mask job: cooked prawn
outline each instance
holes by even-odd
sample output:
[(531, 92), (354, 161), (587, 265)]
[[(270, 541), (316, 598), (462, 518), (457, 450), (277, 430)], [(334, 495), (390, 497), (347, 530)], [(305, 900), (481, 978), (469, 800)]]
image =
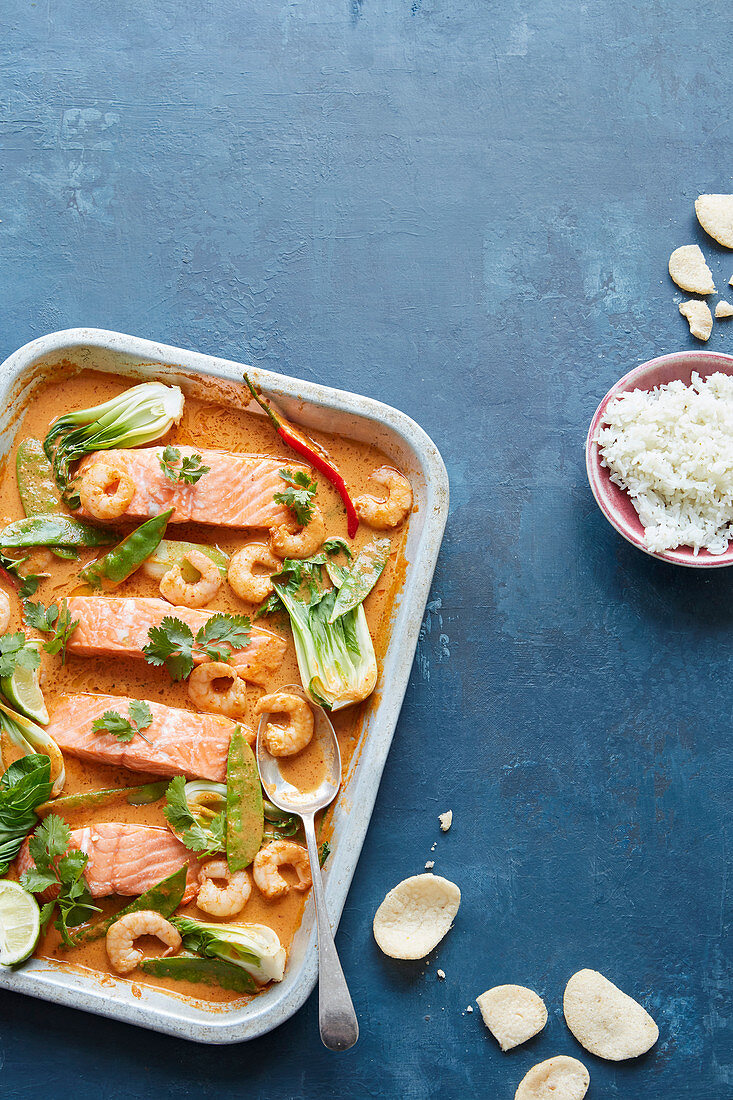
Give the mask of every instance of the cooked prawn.
[(270, 547), (273, 552), (283, 558), (299, 559), (308, 557), (317, 552), (325, 539), (326, 529), (322, 513), (318, 507), (314, 506), (310, 521), (304, 526), (299, 526), (294, 519), (288, 522), (275, 527), (270, 532)]
[(159, 913), (151, 910), (142, 910), (122, 917), (111, 926), (106, 937), (106, 949), (111, 964), (118, 973), (125, 974), (135, 969), (143, 959), (143, 952), (133, 947), (135, 939), (144, 935), (156, 936), (169, 949), (164, 953), (164, 957), (181, 947), (182, 939), (175, 927)]
[(6, 634), (9, 628), (11, 613), (11, 602), (9, 596), (4, 590), (0, 589), (0, 634)]
[[(230, 872), (225, 860), (215, 860), (204, 864), (199, 873), (199, 880), (201, 884), (196, 903), (198, 907), (208, 914), (219, 917), (228, 917), (240, 912), (248, 900), (251, 892), (251, 881), (246, 871)], [(215, 879), (225, 881), (225, 886), (216, 886)]]
[[(218, 592), (222, 582), (222, 578), (219, 569), (209, 557), (198, 550), (192, 548), (185, 555), (182, 560), (165, 573), (160, 582), (159, 589), (162, 596), (174, 605), (192, 608), (200, 608), (206, 606)], [(198, 579), (194, 581), (184, 580), (183, 569), (187, 563), (198, 575)]]
[(284, 692), (279, 692), (259, 698), (254, 709), (256, 714), (286, 713), (290, 720), (286, 728), (268, 722), (264, 735), (265, 744), (272, 756), (281, 757), (294, 755), (306, 747), (311, 741), (314, 730), (314, 719), (312, 710), (304, 699), (297, 695)]
[(409, 481), (393, 467), (383, 466), (372, 473), (371, 479), (384, 487), (388, 491), (385, 499), (379, 500), (370, 494), (364, 494), (355, 499), (354, 504), (359, 518), (371, 527), (382, 530), (395, 527), (403, 522), (411, 510), (413, 501), (412, 489)]
[(126, 471), (108, 461), (96, 461), (85, 469), (77, 487), (82, 507), (98, 520), (111, 520), (119, 518), (124, 514), (131, 503), (135, 493), (135, 486), (133, 480)]
[(235, 667), (222, 662), (208, 662), (196, 667), (191, 673), (188, 683), (188, 693), (191, 700), (201, 711), (219, 713), (235, 718), (243, 716), (246, 708), (246, 697), (247, 689), (245, 680), (239, 676)]
[[(292, 889), (301, 892), (306, 890), (313, 884), (307, 852), (302, 846), (290, 841), (277, 840), (269, 843), (260, 849), (253, 862), (253, 875), (255, 884), (264, 896), (272, 899), (284, 896)], [(278, 872), (281, 865), (289, 865), (297, 872), (298, 882), (291, 884)]]
[[(254, 603), (259, 603), (267, 598), (273, 591), (273, 585), (269, 575), (279, 570), (282, 563), (276, 558), (265, 544), (250, 543), (235, 552), (229, 563), (227, 576), (230, 585), (235, 593), (240, 599)], [(269, 570), (269, 573), (255, 573), (254, 568), (256, 564)]]

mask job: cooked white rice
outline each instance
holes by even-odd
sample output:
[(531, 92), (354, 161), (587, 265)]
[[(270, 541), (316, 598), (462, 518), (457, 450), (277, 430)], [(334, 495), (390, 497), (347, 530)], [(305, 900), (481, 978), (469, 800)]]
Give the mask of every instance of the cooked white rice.
[(702, 547), (715, 555), (724, 553), (733, 534), (733, 378), (718, 372), (703, 380), (694, 372), (689, 387), (678, 380), (650, 391), (636, 390), (621, 394), (609, 403), (595, 439), (599, 446), (602, 464), (609, 469), (611, 480), (627, 491), (645, 530), (645, 542), (650, 551), (657, 552), (683, 545), (693, 547), (695, 555)]

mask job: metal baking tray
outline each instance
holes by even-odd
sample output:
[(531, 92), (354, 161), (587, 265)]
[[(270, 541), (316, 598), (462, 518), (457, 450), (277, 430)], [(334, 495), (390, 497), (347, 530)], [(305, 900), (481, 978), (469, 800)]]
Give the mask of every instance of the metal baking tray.
[[(413, 420), (391, 407), (358, 395), (214, 357), (110, 331), (80, 328), (55, 332), (27, 344), (6, 359), (0, 368), (0, 460), (8, 454), (18, 427), (19, 414), (36, 389), (64, 363), (114, 373), (136, 381), (156, 378), (181, 385), (185, 393), (229, 404), (243, 404), (242, 373), (245, 368), (288, 415), (307, 428), (331, 431), (377, 445), (411, 478), (416, 507), (410, 519), (406, 547), (406, 578), (393, 607), (388, 644), (376, 691), (367, 710), (357, 749), (333, 811), (332, 851), (324, 876), (327, 904), (334, 929), (338, 923), (366, 833), (411, 670), (419, 632), (447, 516), (448, 482), (445, 467), (435, 444)], [(284, 979), (242, 1007), (213, 1006), (139, 984), (129, 980), (105, 977), (103, 985), (95, 972), (54, 961), (33, 959), (14, 972), (0, 968), (0, 987), (198, 1042), (220, 1044), (242, 1041), (262, 1035), (290, 1018), (305, 1002), (317, 980), (317, 950), (313, 901), (309, 897), (300, 928), (294, 937)]]

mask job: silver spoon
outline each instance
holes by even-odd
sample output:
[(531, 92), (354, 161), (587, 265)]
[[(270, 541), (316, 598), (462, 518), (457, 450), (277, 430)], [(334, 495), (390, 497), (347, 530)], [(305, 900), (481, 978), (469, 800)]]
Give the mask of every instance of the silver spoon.
[(329, 805), (337, 794), (341, 780), (341, 758), (335, 731), (323, 708), (313, 703), (299, 687), (289, 686), (280, 690), (299, 695), (307, 701), (314, 714), (314, 742), (320, 742), (325, 764), (325, 775), (317, 790), (302, 792), (281, 775), (278, 759), (269, 753), (265, 744), (264, 734), (269, 718), (268, 712), (261, 715), (257, 735), (257, 761), (262, 783), (269, 800), (281, 810), (301, 816), (306, 839), (313, 885), (317, 923), (319, 966), (319, 1028), (322, 1041), (327, 1048), (334, 1051), (345, 1051), (357, 1042), (359, 1031), (356, 1015), (336, 949), (326, 906), (315, 831), (315, 813)]

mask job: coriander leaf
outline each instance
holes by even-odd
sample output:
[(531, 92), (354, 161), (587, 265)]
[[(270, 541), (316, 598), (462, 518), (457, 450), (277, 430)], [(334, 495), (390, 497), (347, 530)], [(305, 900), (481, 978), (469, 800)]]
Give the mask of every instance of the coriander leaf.
[(116, 711), (111, 710), (104, 712), (102, 716), (94, 721), (91, 728), (95, 732), (106, 732), (115, 737), (119, 741), (125, 743), (132, 740), (136, 732), (131, 723)]
[[(86, 854), (78, 850), (71, 850), (58, 860), (57, 867), (58, 877), (62, 883), (69, 886), (78, 885), (77, 881), (79, 877), (83, 872), (87, 862)], [(78, 895), (79, 891), (75, 890), (74, 896)]]
[(37, 828), (29, 843), (30, 854), (39, 869), (46, 870), (50, 868), (55, 860), (61, 857), (66, 851), (70, 842), (70, 827), (62, 818), (54, 814), (49, 814), (45, 820)]
[(148, 632), (149, 642), (142, 650), (148, 663), (158, 666), (165, 665), (172, 679), (183, 680), (190, 674), (194, 665), (192, 652), (194, 641), (193, 633), (188, 625), (178, 619), (167, 615), (159, 626), (151, 627)]
[(53, 913), (55, 906), (55, 901), (49, 901), (43, 905), (40, 911), (40, 922), (42, 930), (45, 931)]
[(204, 651), (207, 656), (216, 661), (228, 661), (232, 650), (242, 649), (249, 645), (250, 637), (250, 621), (248, 616), (217, 613), (210, 617), (204, 625), (196, 634), (196, 646)]
[(130, 719), (135, 725), (138, 731), (146, 729), (152, 724), (153, 716), (149, 706), (146, 702), (138, 700), (132, 700), (129, 706)]
[(42, 579), (49, 576), (49, 574), (34, 574), (30, 573), (22, 577), (22, 582), (19, 591), (20, 600), (25, 600), (36, 594), (36, 592)]
[(223, 811), (217, 814), (204, 826), (197, 821), (188, 804), (185, 791), (185, 777), (177, 776), (171, 781), (166, 792), (166, 805), (164, 809), (164, 815), (185, 846), (191, 850), (202, 855), (224, 851), (226, 847), (226, 813)]
[(50, 654), (54, 655), (60, 653), (64, 664), (66, 659), (66, 648), (71, 635), (79, 624), (78, 620), (72, 620), (68, 607), (68, 599), (64, 598), (61, 609), (52, 603), (46, 609), (41, 602), (35, 603), (29, 600), (23, 602), (25, 619), (29, 625), (41, 631), (52, 635), (48, 642), (44, 643), (44, 649)]
[(226, 847), (226, 811), (221, 811), (212, 818), (205, 828), (196, 822), (184, 832), (181, 839), (185, 846), (196, 853), (209, 854), (224, 851)]
[(57, 879), (55, 874), (50, 871), (40, 871), (36, 868), (29, 868), (23, 875), (21, 879), (21, 884), (26, 891), (33, 893), (41, 893), (50, 887), (57, 884)]
[(167, 804), (164, 809), (164, 815), (173, 829), (187, 828), (196, 822), (189, 809), (185, 793), (185, 776), (176, 776), (169, 785), (166, 792), (166, 798)]
[(36, 603), (29, 600), (24, 600), (24, 615), (26, 623), (30, 626), (43, 632), (53, 632), (55, 623), (58, 618), (59, 610), (55, 605), (51, 604), (46, 609), (40, 601)]
[[(202, 476), (210, 471), (209, 467), (202, 465), (201, 455), (197, 454), (186, 456), (181, 461), (181, 453), (178, 448), (168, 445), (164, 449), (159, 461), (164, 474), (169, 480), (186, 484), (196, 484)], [(181, 467), (176, 468), (179, 462)]]
[(328, 841), (324, 841), (319, 848), (319, 866), (322, 867), (330, 854), (330, 845)]
[(131, 741), (136, 734), (147, 728), (152, 723), (153, 717), (147, 703), (132, 699), (128, 709), (129, 718), (125, 719), (120, 713), (110, 709), (92, 723), (92, 729), (96, 732), (106, 732), (115, 737), (119, 742), (126, 743)]
[(33, 893), (43, 892), (53, 886), (57, 887), (58, 893), (55, 900), (44, 905), (41, 914), (41, 920), (44, 925), (49, 921), (55, 906), (58, 906), (58, 916), (55, 925), (67, 945), (73, 945), (67, 928), (86, 921), (91, 913), (100, 911), (93, 903), (85, 882), (82, 877), (88, 861), (87, 854), (75, 849), (69, 850), (71, 839), (69, 826), (58, 815), (50, 814), (42, 824), (37, 827), (29, 842), (29, 852), (36, 866), (28, 870), (21, 878), (21, 886)]
[(289, 507), (293, 512), (298, 522), (302, 526), (307, 525), (313, 516), (314, 498), (317, 487), (317, 482), (311, 479), (305, 471), (288, 469), (279, 470), (279, 475), (286, 483), (288, 488), (274, 495), (275, 502)]
[(176, 462), (180, 461), (180, 450), (168, 444), (164, 449), (159, 460), (162, 471), (169, 480), (176, 481), (178, 476), (174, 466)]
[(196, 484), (202, 476), (210, 471), (210, 467), (202, 465), (201, 455), (196, 454), (183, 458), (180, 472), (178, 476), (178, 480), (186, 484)]
[(0, 678), (10, 678), (17, 667), (32, 671), (38, 668), (40, 664), (40, 655), (35, 647), (26, 645), (27, 640), (24, 633), (18, 632), (0, 637)]

